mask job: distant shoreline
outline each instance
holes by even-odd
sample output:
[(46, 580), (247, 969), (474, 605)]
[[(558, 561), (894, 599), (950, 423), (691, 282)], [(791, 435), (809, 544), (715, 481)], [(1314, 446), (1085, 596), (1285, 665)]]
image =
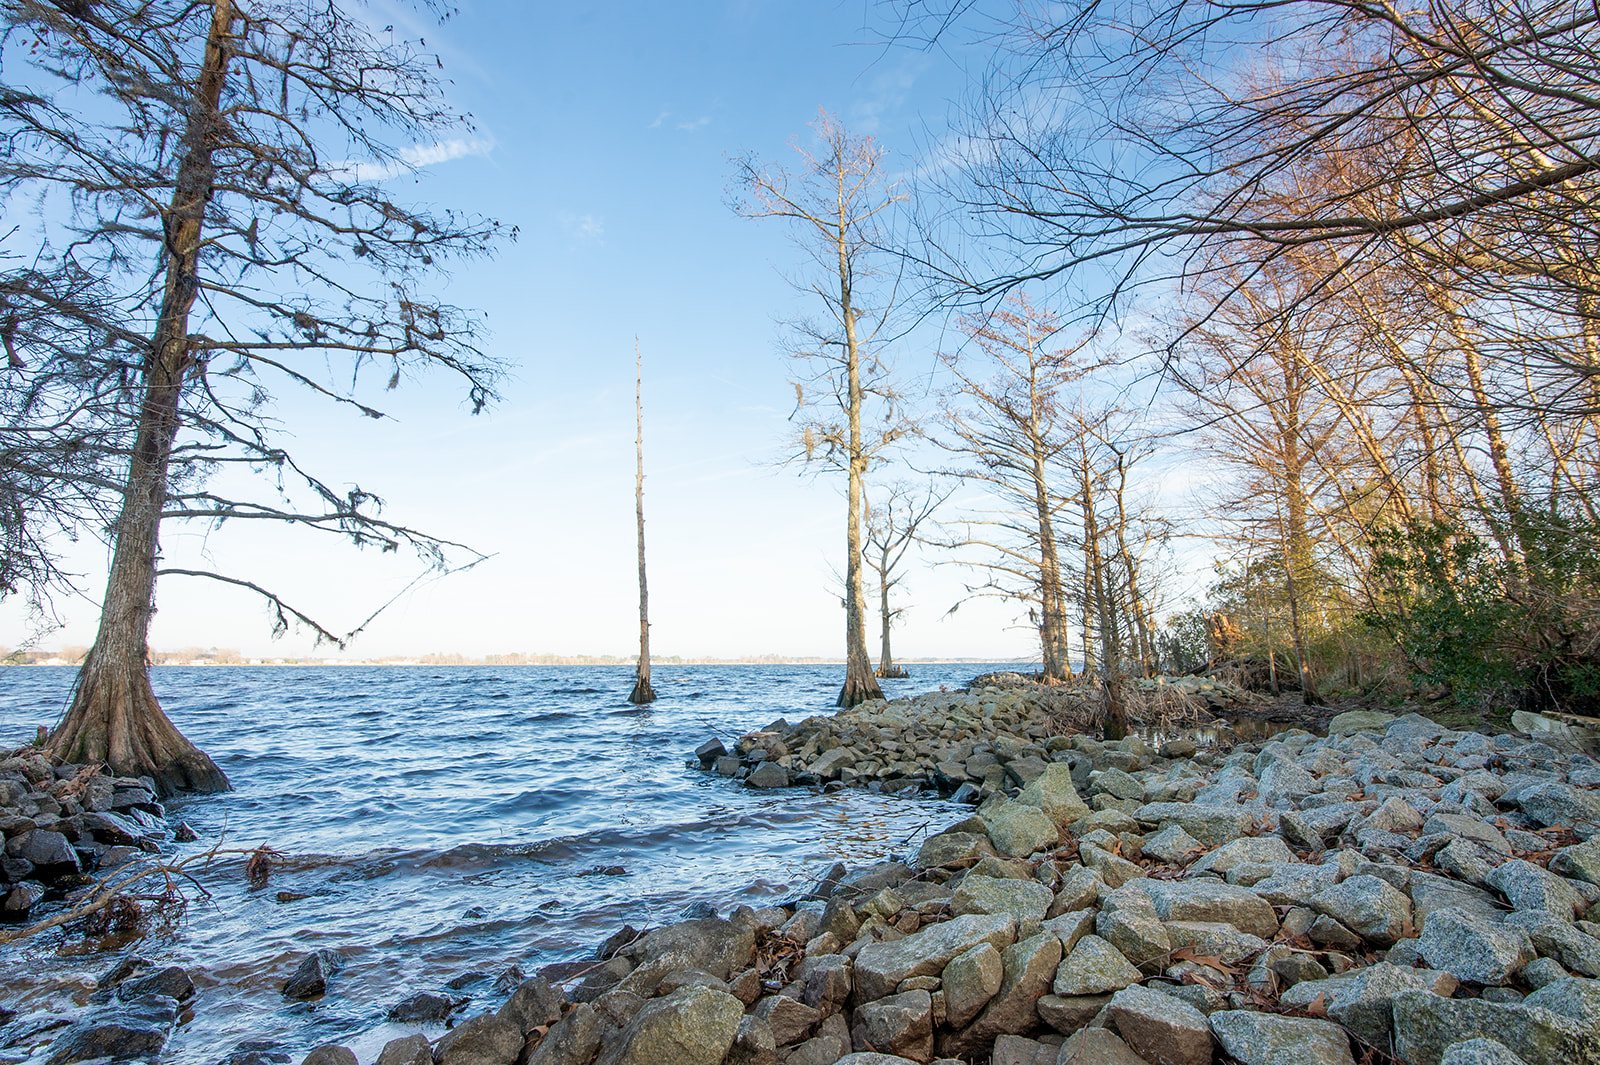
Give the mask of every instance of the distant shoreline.
[[(441, 667), (604, 666), (633, 667), (636, 659), (610, 656), (531, 656), (514, 655), (473, 658), (452, 655), (361, 659), (265, 658), (233, 658), (226, 660), (187, 659), (162, 661), (159, 655), (153, 666), (172, 668), (306, 667)], [(779, 665), (844, 665), (844, 659), (770, 656), (753, 656), (740, 658), (693, 657), (653, 657), (653, 667), (716, 665), (762, 666)], [(897, 659), (902, 666), (982, 664), (1035, 667), (1039, 664), (1032, 660), (979, 657), (915, 658)], [(56, 657), (4, 662), (0, 666), (31, 666), (76, 668), (79, 663)]]

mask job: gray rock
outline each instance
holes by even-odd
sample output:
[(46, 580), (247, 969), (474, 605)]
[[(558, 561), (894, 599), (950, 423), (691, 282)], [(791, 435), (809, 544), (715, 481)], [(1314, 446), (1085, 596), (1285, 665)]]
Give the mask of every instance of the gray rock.
[(1138, 882), (1137, 887), (1150, 897), (1157, 913), (1163, 921), (1227, 922), (1242, 931), (1265, 938), (1271, 938), (1278, 931), (1278, 922), (1271, 905), (1258, 895), (1247, 888), (1201, 880), (1193, 881), (1162, 881), (1147, 879)]
[(1459, 980), (1488, 985), (1503, 985), (1520, 968), (1536, 956), (1528, 932), (1522, 929), (1493, 924), (1478, 916), (1454, 910), (1439, 910), (1428, 915), (1417, 948), (1430, 967), (1450, 973)]
[(522, 1034), (512, 1023), (493, 1014), (485, 1014), (474, 1016), (446, 1033), (439, 1041), (434, 1051), (434, 1059), (437, 1065), (510, 1065), (517, 1060), (523, 1044)]
[(1330, 737), (1364, 730), (1381, 731), (1395, 720), (1393, 715), (1376, 711), (1354, 710), (1341, 713), (1332, 718), (1328, 724), (1328, 733)]
[(357, 1058), (353, 1051), (346, 1046), (335, 1044), (328, 1044), (313, 1048), (302, 1060), (301, 1065), (357, 1065)]
[(747, 779), (747, 784), (754, 788), (762, 789), (783, 788), (789, 786), (790, 781), (788, 770), (772, 761), (763, 761), (753, 770)]
[(397, 1003), (388, 1010), (387, 1016), (389, 1020), (404, 1023), (420, 1022), (428, 1023), (445, 1021), (460, 1005), (460, 1001), (448, 995), (426, 992), (417, 992)]
[(750, 1013), (768, 1026), (776, 1045), (796, 1044), (806, 1039), (823, 1019), (820, 1011), (797, 1000), (783, 995), (771, 995), (757, 1001)]
[(1259, 775), (1260, 794), (1269, 802), (1276, 805), (1284, 800), (1292, 800), (1317, 792), (1320, 788), (1319, 782), (1312, 774), (1294, 763), (1283, 760), (1276, 760), (1262, 770)]
[(741, 1019), (732, 1047), (724, 1060), (725, 1065), (778, 1065), (777, 1043), (769, 1026), (759, 1018), (748, 1015)]
[(419, 1034), (413, 1034), (390, 1040), (384, 1045), (377, 1058), (375, 1065), (432, 1065), (432, 1052), (430, 1043), (426, 1036)]
[[(1554, 982), (1528, 995), (1524, 1002), (1526, 1007), (1546, 1009), (1572, 1020), (1591, 1031), (1600, 1031), (1600, 981), (1569, 977)], [(1600, 1044), (1592, 1048), (1600, 1056)]]
[(1114, 888), (1120, 887), (1127, 882), (1144, 876), (1144, 869), (1135, 863), (1120, 857), (1102, 848), (1084, 843), (1080, 848), (1079, 857), (1085, 866), (1095, 871), (1105, 883)]
[(1059, 840), (1058, 824), (1038, 807), (1017, 801), (1006, 801), (981, 815), (990, 839), (1000, 856), (1023, 857), (1055, 847)]
[(527, 1055), (521, 1065), (572, 1065), (592, 1062), (600, 1046), (603, 1033), (610, 1025), (594, 1007), (586, 1003), (579, 1003), (563, 1017)]
[(1498, 1041), (1486, 1038), (1476, 1038), (1453, 1044), (1446, 1049), (1441, 1060), (1441, 1065), (1527, 1065), (1523, 1060)]
[(1406, 935), (1411, 917), (1411, 901), (1402, 893), (1380, 878), (1373, 876), (1354, 876), (1312, 897), (1308, 903), (1316, 912), (1331, 917), (1369, 941), (1381, 947), (1393, 945)]
[(1151, 904), (1143, 907), (1131, 906), (1103, 910), (1096, 919), (1094, 929), (1097, 935), (1112, 945), (1136, 966), (1166, 955), (1173, 947), (1167, 927), (1160, 919)]
[(1011, 1034), (1003, 1034), (996, 1039), (990, 1056), (990, 1065), (1055, 1065), (1059, 1049), (1056, 1045), (1046, 1044), (1024, 1037)]
[(1541, 826), (1569, 825), (1580, 839), (1586, 840), (1600, 833), (1600, 794), (1553, 781), (1546, 781), (1520, 790), (1516, 797), (1517, 805)]
[(855, 1010), (852, 1034), (855, 1046), (923, 1062), (932, 1057), (933, 1048), (931, 995), (927, 990), (914, 990), (866, 1003)]
[[(702, 917), (660, 927), (644, 935), (632, 950), (639, 964), (617, 985), (648, 998), (667, 973), (689, 969), (700, 969), (723, 979), (749, 966), (754, 950), (755, 935), (753, 927), (739, 926), (717, 917)], [(830, 900), (830, 911), (837, 900)]]
[(1486, 879), (1487, 884), (1502, 893), (1516, 910), (1541, 910), (1549, 912), (1565, 921), (1571, 921), (1584, 905), (1584, 900), (1575, 888), (1562, 878), (1526, 860), (1516, 859), (1502, 864), (1493, 870)]
[(1143, 975), (1113, 945), (1097, 936), (1085, 936), (1061, 963), (1056, 973), (1052, 990), (1055, 995), (1065, 997), (1099, 994), (1119, 990), (1139, 982)]
[(1105, 1028), (1084, 1028), (1069, 1037), (1062, 1046), (1057, 1059), (1058, 1065), (1149, 1065), (1136, 1054), (1115, 1034)]
[(1559, 980), (1567, 978), (1570, 974), (1554, 958), (1542, 957), (1526, 964), (1519, 972), (1519, 979), (1535, 990), (1540, 989)]
[(1100, 772), (1094, 783), (1095, 788), (1118, 799), (1143, 799), (1144, 787), (1139, 780), (1126, 772), (1115, 768), (1109, 768)]
[(1435, 853), (1434, 860), (1439, 868), (1468, 883), (1479, 885), (1486, 884), (1495, 867), (1503, 861), (1503, 855), (1469, 839), (1457, 838)]
[(1091, 812), (1079, 795), (1073, 782), (1070, 764), (1057, 762), (1047, 766), (1041, 774), (1024, 786), (1015, 801), (1041, 810), (1060, 830), (1064, 830), (1074, 822)]
[(1399, 992), (1417, 990), (1447, 995), (1455, 989), (1455, 978), (1436, 972), (1404, 968), (1384, 962), (1352, 972), (1342, 979), (1325, 1005), (1329, 1019), (1341, 1024), (1370, 1046), (1385, 1047), (1391, 1044), (1393, 999)]
[(1199, 955), (1218, 957), (1224, 964), (1233, 965), (1264, 952), (1270, 944), (1260, 937), (1240, 931), (1230, 924), (1219, 922), (1198, 922), (1177, 921), (1165, 923), (1165, 930), (1172, 950), (1189, 949)]
[(1600, 886), (1600, 838), (1592, 838), (1585, 842), (1558, 850), (1549, 863), (1549, 870), (1562, 876)]
[(941, 975), (942, 989), (944, 993), (946, 1018), (950, 1027), (957, 1029), (965, 1028), (978, 1014), (1000, 988), (1004, 974), (1001, 952), (989, 943), (981, 943), (949, 961)]
[(1497, 922), (1504, 916), (1504, 911), (1495, 898), (1483, 889), (1448, 878), (1413, 870), (1409, 892), (1413, 902), (1413, 924), (1419, 928), (1432, 911), (1444, 909), (1457, 909)]
[(869, 944), (861, 949), (855, 958), (854, 977), (860, 1001), (870, 1001), (893, 993), (900, 981), (915, 976), (936, 975), (956, 956), (985, 941), (1001, 950), (1015, 940), (1015, 922), (1008, 914), (986, 915), (970, 914), (925, 928), (898, 941)]
[(1364, 818), (1358, 827), (1353, 826), (1353, 830), (1358, 832), (1365, 829), (1377, 829), (1382, 831), (1398, 833), (1416, 831), (1423, 827), (1424, 819), (1413, 807), (1398, 796), (1393, 796), (1386, 800), (1375, 810)]
[(1053, 979), (1062, 958), (1061, 942), (1054, 933), (1045, 932), (1009, 946), (1002, 954), (1003, 978), (1001, 986), (979, 1016), (959, 1038), (940, 1050), (948, 1056), (958, 1056), (963, 1048), (970, 1051), (979, 1049), (1001, 1034), (1031, 1031), (1038, 1023), (1036, 1000), (1050, 991)]
[(1217, 846), (1247, 834), (1255, 825), (1254, 819), (1248, 812), (1237, 806), (1209, 805), (1201, 803), (1169, 803), (1148, 803), (1133, 812), (1138, 821), (1163, 827), (1169, 824), (1176, 824), (1206, 846)]
[(1042, 926), (1043, 930), (1053, 932), (1060, 939), (1064, 954), (1069, 952), (1084, 935), (1093, 934), (1096, 929), (1097, 914), (1092, 910), (1083, 910), (1060, 915), (1044, 922)]
[(801, 986), (801, 1001), (818, 1010), (825, 1018), (843, 1008), (853, 988), (851, 961), (840, 953), (807, 956), (793, 975), (795, 982)]
[(1122, 1038), (1133, 1051), (1152, 1065), (1209, 1065), (1212, 1058), (1211, 1029), (1206, 1017), (1190, 1005), (1167, 995), (1136, 986), (1131, 986), (1116, 993), (1110, 1004), (1110, 1013)]
[(1060, 885), (1048, 916), (1053, 917), (1064, 913), (1080, 911), (1094, 905), (1106, 885), (1092, 870), (1079, 866), (1068, 873)]
[(1409, 991), (1394, 996), (1395, 1055), (1411, 1065), (1439, 1065), (1448, 1046), (1478, 1037), (1498, 1040), (1531, 1065), (1597, 1065), (1600, 1061), (1600, 1042), (1593, 1038), (1592, 1027), (1578, 1020), (1526, 1002), (1510, 1004), (1473, 999), (1446, 998), (1426, 992)]
[(1213, 1032), (1225, 1051), (1241, 1065), (1354, 1065), (1347, 1034), (1337, 1024), (1309, 1018), (1288, 1017), (1242, 1010), (1227, 1010), (1210, 1014), (1209, 1021)]
[(566, 1001), (566, 996), (546, 980), (536, 976), (521, 983), (497, 1013), (500, 1017), (511, 1022), (519, 1032), (525, 1035), (536, 1027), (553, 1025), (560, 1019), (562, 1008)]
[(1040, 1019), (1060, 1034), (1069, 1035), (1085, 1027), (1111, 1002), (1112, 995), (1106, 994), (1064, 997), (1053, 994), (1041, 996), (1035, 1005)]
[(177, 966), (169, 966), (158, 970), (131, 977), (118, 983), (116, 987), (117, 998), (124, 1000), (131, 1000), (153, 995), (165, 996), (180, 1003), (188, 1001), (195, 993), (195, 987), (187, 971)]
[(1502, 833), (1493, 826), (1473, 817), (1446, 813), (1433, 813), (1428, 818), (1423, 829), (1425, 833), (1470, 839), (1507, 856), (1511, 855), (1513, 849)]
[(1054, 893), (1038, 881), (1006, 879), (975, 875), (969, 872), (955, 889), (951, 899), (951, 912), (958, 916), (970, 914), (1009, 914), (1021, 927), (1029, 922), (1042, 922), (1054, 899)]
[(171, 1020), (105, 1014), (94, 1014), (66, 1027), (50, 1044), (44, 1065), (71, 1065), (76, 1062), (100, 1059), (108, 1061), (155, 1060), (164, 1048), (171, 1025)]
[(720, 1065), (732, 1046), (744, 1014), (743, 1004), (731, 995), (701, 985), (682, 989), (665, 997), (647, 1002), (615, 1039), (606, 1043), (595, 1065)]
[(985, 856), (993, 856), (995, 851), (987, 836), (966, 832), (947, 832), (927, 838), (921, 846), (915, 864), (920, 871), (938, 867), (960, 867), (974, 864)]
[(646, 999), (633, 992), (615, 988), (600, 995), (593, 1000), (593, 1006), (603, 1017), (616, 1027), (621, 1027), (629, 1023), (642, 1007)]
[(7, 856), (25, 860), (35, 867), (38, 875), (46, 879), (53, 879), (60, 876), (80, 872), (81, 866), (77, 853), (63, 833), (44, 829), (36, 829), (13, 836), (6, 841), (4, 851)]
[(1178, 824), (1169, 824), (1166, 828), (1146, 838), (1141, 846), (1144, 854), (1169, 864), (1185, 865), (1204, 850), (1204, 846)]
[(1222, 845), (1201, 857), (1189, 867), (1190, 876), (1205, 873), (1226, 874), (1236, 866), (1247, 863), (1278, 865), (1296, 862), (1295, 855), (1280, 836), (1243, 837)]
[(318, 997), (326, 992), (329, 978), (343, 968), (344, 958), (334, 950), (316, 950), (305, 957), (284, 985), (283, 994), (287, 998), (304, 1001)]
[(1322, 836), (1298, 811), (1286, 810), (1279, 814), (1278, 833), (1292, 845), (1304, 850), (1319, 851), (1323, 846)]
[(1566, 968), (1587, 977), (1600, 977), (1600, 941), (1579, 931), (1575, 926), (1544, 910), (1524, 910), (1507, 915), (1504, 922), (1507, 927), (1521, 928), (1527, 932), (1536, 951), (1547, 958), (1553, 958)]
[(3, 905), (3, 912), (9, 920), (18, 921), (25, 919), (35, 905), (41, 901), (46, 893), (45, 887), (40, 883), (28, 881), (18, 884), (6, 894)]
[(822, 779), (829, 780), (837, 778), (841, 770), (854, 764), (854, 758), (846, 748), (837, 747), (821, 754), (808, 768)]
[(1338, 882), (1339, 870), (1334, 866), (1296, 863), (1282, 865), (1270, 876), (1251, 885), (1251, 890), (1273, 906), (1305, 906), (1313, 896), (1334, 886)]

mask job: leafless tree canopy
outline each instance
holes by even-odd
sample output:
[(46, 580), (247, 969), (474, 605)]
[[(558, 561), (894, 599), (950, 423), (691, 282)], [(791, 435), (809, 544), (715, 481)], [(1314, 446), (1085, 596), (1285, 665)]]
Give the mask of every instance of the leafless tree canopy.
[[(383, 186), (444, 137), (462, 135), (464, 120), (440, 103), (436, 59), (417, 43), (353, 17), (336, 3), (14, 0), (0, 4), (5, 68), (0, 93), (0, 178), (12, 224), (0, 237), (0, 327), (8, 354), (5, 499), (8, 555), (35, 530), (90, 526), (114, 545), (99, 634), (81, 673), (73, 704), (50, 743), (76, 761), (106, 761), (119, 773), (150, 773), (165, 789), (226, 787), (226, 780), (165, 719), (150, 690), (146, 667), (155, 582), (160, 574), (209, 576), (265, 595), (279, 629), (296, 619), (325, 639), (342, 638), (245, 576), (160, 566), (159, 525), (171, 520), (284, 522), (387, 551), (410, 545), (431, 566), (444, 566), (450, 543), (381, 518), (381, 499), (361, 487), (338, 488), (283, 448), (271, 411), (275, 389), (304, 388), (358, 415), (381, 418), (362, 382), (375, 375), (391, 388), (424, 369), (456, 377), (473, 412), (491, 400), (500, 365), (479, 351), (476, 317), (426, 295), (425, 282), (451, 259), (485, 254), (502, 233), (494, 221), (398, 204)], [(20, 569), (36, 598), (65, 576), (46, 553), (36, 552)], [(256, 498), (237, 498), (229, 468), (266, 473), (273, 489)], [(75, 448), (74, 462), (49, 468), (50, 453)]]
[[(396, 203), (383, 180), (410, 171), (416, 148), (463, 132), (461, 118), (440, 104), (433, 58), (422, 45), (347, 16), (336, 4), (236, 4), (201, 217), (186, 373), (164, 518), (285, 520), (388, 550), (406, 544), (437, 561), (447, 544), (378, 517), (381, 500), (364, 489), (336, 487), (286, 451), (274, 431), (271, 398), (282, 387), (306, 388), (361, 416), (384, 416), (356, 391), (368, 377), (395, 387), (412, 374), (437, 368), (458, 377), (473, 411), (491, 399), (499, 367), (477, 349), (478, 323), (469, 312), (429, 299), (421, 286), (451, 258), (484, 254), (501, 232), (495, 222)], [(213, 4), (93, 2), (4, 4), (6, 65), (0, 99), (7, 149), (0, 164), (10, 223), (0, 239), (0, 327), (7, 351), (4, 442), (7, 557), (16, 559), (10, 586), (42, 591), (66, 577), (42, 548), (53, 525), (104, 534), (114, 523), (170, 260), (177, 200), (197, 121), (194, 100)], [(239, 464), (268, 472), (277, 490), (253, 501), (224, 497), (207, 486), (211, 474)], [(345, 359), (345, 369), (329, 373), (329, 358)]]

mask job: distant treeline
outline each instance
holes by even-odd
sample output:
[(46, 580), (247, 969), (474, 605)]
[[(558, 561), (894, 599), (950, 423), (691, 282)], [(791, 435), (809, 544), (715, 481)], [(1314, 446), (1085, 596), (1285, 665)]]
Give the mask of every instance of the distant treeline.
[[(177, 666), (233, 665), (398, 665), (439, 666), (573, 665), (584, 666), (610, 665), (634, 667), (633, 656), (508, 653), (476, 656), (453, 653), (363, 658), (324, 658), (276, 656), (247, 656), (235, 649), (188, 648), (171, 651), (151, 651), (152, 665)], [(843, 660), (836, 657), (798, 657), (771, 654), (735, 657), (710, 657), (652, 656), (652, 661), (660, 665), (770, 664), (834, 664)], [(15, 665), (80, 665), (88, 648), (77, 646), (53, 650), (13, 650), (0, 645), (0, 663)], [(901, 660), (904, 664), (953, 663), (993, 663), (990, 658), (915, 658)]]

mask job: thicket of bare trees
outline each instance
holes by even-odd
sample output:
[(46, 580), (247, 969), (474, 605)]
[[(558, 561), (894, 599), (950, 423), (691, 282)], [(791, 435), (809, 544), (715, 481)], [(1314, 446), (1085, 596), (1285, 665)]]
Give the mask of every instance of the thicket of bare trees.
[[(381, 499), (357, 487), (339, 491), (283, 448), (269, 415), (273, 389), (288, 386), (320, 394), (358, 416), (383, 417), (350, 382), (374, 375), (392, 387), (421, 370), (439, 370), (458, 380), (473, 411), (490, 401), (500, 367), (477, 349), (477, 318), (426, 296), (420, 286), (452, 257), (485, 254), (500, 233), (494, 221), (398, 205), (383, 189), (382, 179), (409, 170), (407, 151), (460, 128), (461, 118), (440, 104), (434, 58), (412, 43), (348, 17), (333, 0), (304, 4), (235, 0), (77, 3), (10, 0), (1, 5), (7, 62), (0, 111), (8, 151), (0, 160), (0, 184), (10, 204), (34, 201), (40, 210), (13, 214), (0, 246), (0, 331), (7, 353), (3, 476), (5, 587), (47, 590), (64, 578), (46, 543), (53, 530), (109, 535), (113, 552), (97, 638), (81, 670), (71, 705), (49, 742), (69, 762), (104, 762), (118, 775), (150, 774), (162, 790), (227, 788), (219, 768), (181, 735), (160, 709), (148, 677), (148, 635), (158, 577), (182, 574), (213, 578), (263, 594), (279, 627), (296, 621), (333, 640), (339, 637), (247, 577), (162, 566), (159, 534), (164, 521), (279, 521), (385, 551), (413, 547), (429, 566), (443, 565), (453, 544), (381, 518)], [(219, 471), (262, 472), (271, 485), (259, 500), (224, 495)]]
[(920, 193), (921, 240), (912, 257), (943, 299), (992, 303), (1019, 286), (1054, 285), (1064, 320), (1090, 330), (1127, 312), (1160, 319), (1165, 380), (1176, 385), (1198, 451), (1226, 471), (1205, 517), (1231, 561), (1210, 605), (1247, 621), (1222, 625), (1275, 667), (1280, 655), (1309, 701), (1323, 684), (1360, 688), (1402, 673), (1450, 688), (1517, 689), (1537, 702), (1577, 705), (1600, 698), (1600, 591), (1594, 492), (1600, 461), (1600, 215), (1600, 11), (1564, 0), (1440, 0), (1404, 9), (1316, 0), (1208, 5), (1159, 0), (1054, 5), (959, 0), (894, 4), (902, 40), (980, 31), (998, 44), (988, 78)]

